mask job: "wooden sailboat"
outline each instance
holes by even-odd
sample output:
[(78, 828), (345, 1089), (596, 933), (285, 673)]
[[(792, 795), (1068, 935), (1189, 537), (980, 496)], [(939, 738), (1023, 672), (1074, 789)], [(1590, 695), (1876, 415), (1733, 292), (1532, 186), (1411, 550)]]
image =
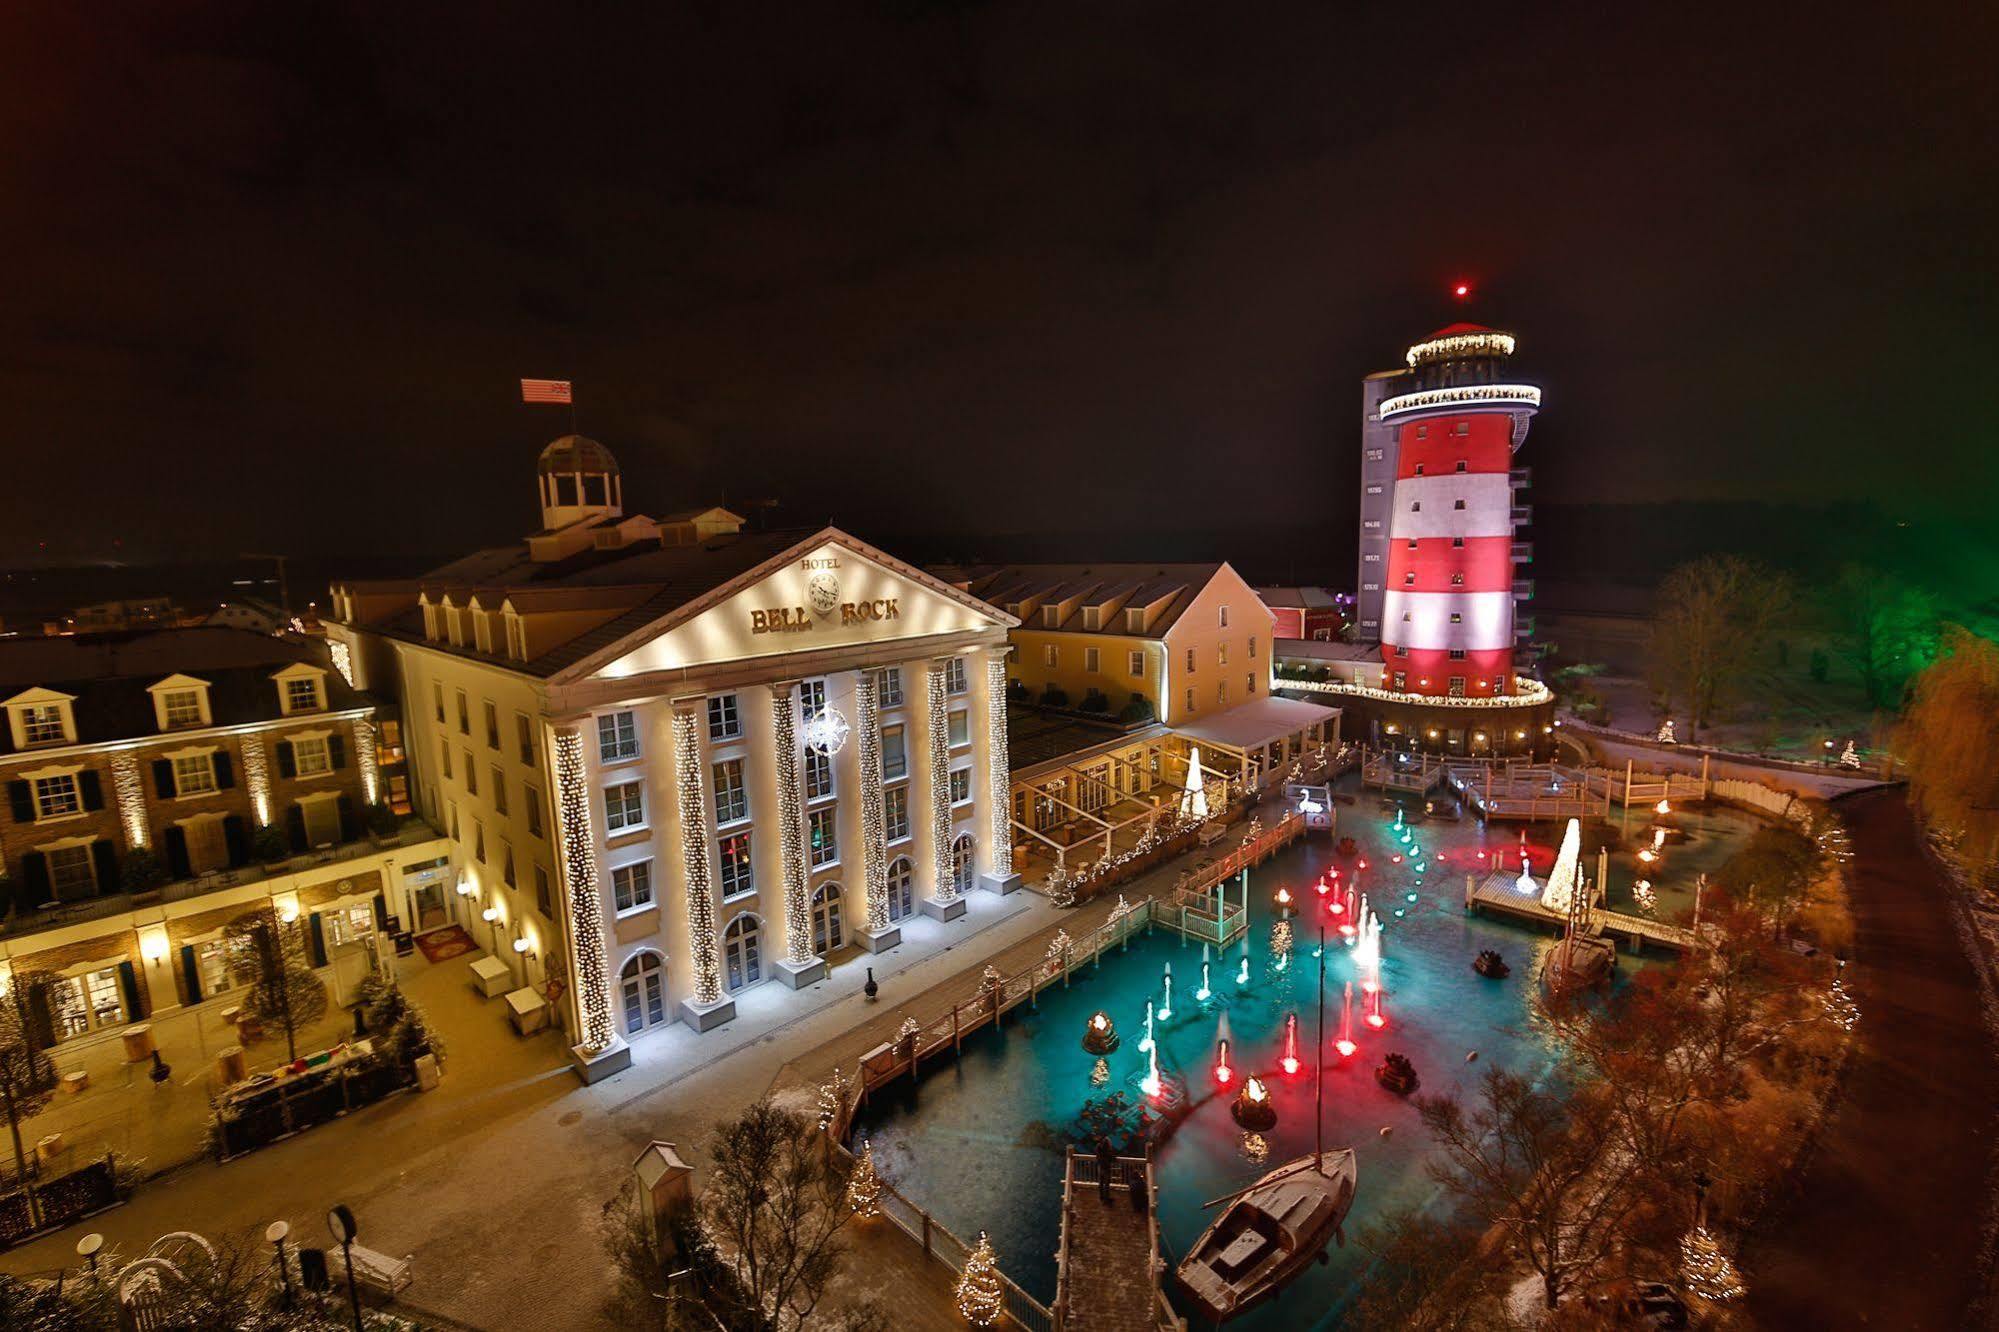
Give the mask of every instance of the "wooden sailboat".
[(1323, 1148), (1324, 975), (1326, 950), (1322, 920), (1319, 977), (1317, 1084), (1315, 1090), (1315, 1151), (1268, 1172), (1248, 1188), (1205, 1204), (1210, 1207), (1226, 1204), (1221, 1214), (1201, 1235), (1175, 1271), (1181, 1287), (1210, 1321), (1219, 1323), (1238, 1316), (1283, 1290), (1335, 1237), (1344, 1243), (1341, 1225), (1351, 1207), (1357, 1184), (1357, 1154), (1351, 1147), (1328, 1152)]
[(1573, 888), (1568, 897), (1564, 933), (1561, 942), (1548, 954), (1543, 973), (1544, 984), (1555, 994), (1578, 988), (1594, 988), (1607, 982), (1616, 964), (1615, 943), (1595, 931), (1593, 897), (1602, 890), (1605, 872), (1603, 868), (1604, 857), (1600, 855), (1598, 883), (1592, 885), (1582, 877), (1579, 863), (1575, 868)]

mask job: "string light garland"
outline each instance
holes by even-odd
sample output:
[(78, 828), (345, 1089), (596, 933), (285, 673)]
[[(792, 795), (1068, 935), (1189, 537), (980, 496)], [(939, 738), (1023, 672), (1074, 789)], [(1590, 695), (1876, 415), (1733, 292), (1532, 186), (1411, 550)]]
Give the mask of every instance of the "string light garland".
[(794, 966), (806, 966), (813, 961), (803, 810), (800, 791), (793, 681), (770, 684), (773, 738), (778, 791), (781, 874), (786, 920), (786, 958)]
[(1735, 1266), (1708, 1230), (1702, 1226), (1696, 1226), (1683, 1237), (1681, 1244), (1682, 1270), (1689, 1290), (1699, 1298), (1713, 1302), (1724, 1302), (1741, 1297), (1746, 1289)]
[(959, 1312), (973, 1327), (986, 1328), (996, 1325), (1002, 1315), (1004, 1301), (996, 1255), (986, 1233), (981, 1230), (976, 1244), (967, 1260), (956, 1289), (956, 1301)]
[(364, 798), (369, 805), (377, 803), (380, 796), (380, 782), (377, 749), (373, 727), (367, 719), (356, 718), (351, 724), (356, 763), (361, 778)]
[(144, 848), (150, 845), (150, 833), (147, 821), (143, 786), (136, 758), (130, 752), (119, 752), (113, 756), (111, 766), (113, 787), (128, 846), (132, 848)]
[(952, 828), (949, 786), (949, 750), (947, 704), (947, 671), (950, 658), (929, 661), (927, 674), (929, 773), (933, 863), (934, 900), (941, 904), (953, 903), (959, 897), (952, 863)]
[(329, 636), (327, 640), (331, 664), (351, 689), (356, 687), (352, 666), (351, 646), (343, 640)]
[(1843, 975), (1836, 977), (1822, 1000), (1823, 1007), (1828, 1019), (1842, 1031), (1852, 1031), (1860, 1018), (1860, 1009), (1847, 987)]
[(583, 1048), (594, 1053), (608, 1048), (615, 1040), (607, 959), (602, 926), (603, 912), (599, 889), (582, 737), (577, 727), (556, 729), (551, 748), (557, 789), (555, 805), (566, 895), (571, 921), (571, 947)]
[(267, 757), (261, 737), (254, 735), (245, 735), (240, 742), (246, 786), (251, 800), (253, 813), (259, 826), (267, 826), (271, 823), (270, 784)]
[(990, 834), (988, 841), (993, 876), (1004, 880), (1014, 874), (1012, 833), (1008, 718), (1005, 704), (1006, 690), (1005, 648), (994, 648), (987, 658), (986, 712), (988, 725), (987, 748), (988, 793)]
[(1417, 703), (1425, 707), (1466, 708), (1510, 708), (1531, 706), (1552, 702), (1555, 694), (1544, 684), (1526, 677), (1515, 677), (1513, 693), (1484, 696), (1425, 695), (1377, 688), (1346, 681), (1316, 681), (1277, 676), (1274, 681), (1276, 689), (1338, 694), (1386, 702)]
[(1488, 384), (1462, 386), (1421, 391), (1382, 400), (1377, 410), (1378, 419), (1384, 422), (1416, 412), (1444, 410), (1462, 406), (1515, 405), (1538, 409), (1542, 393), (1538, 387), (1521, 384)]
[(1472, 356), (1512, 356), (1517, 343), (1512, 336), (1504, 333), (1490, 332), (1462, 334), (1432, 339), (1412, 345), (1406, 350), (1406, 362), (1412, 368), (1426, 363)]
[(876, 672), (864, 669), (857, 674), (855, 707), (860, 735), (857, 748), (861, 813), (867, 930), (876, 934), (889, 928), (885, 811), (878, 683)]
[(717, 950), (711, 867), (707, 831), (707, 797), (696, 711), (692, 702), (675, 706), (672, 728), (690, 950), (694, 969), (694, 1002), (704, 1006), (718, 1003), (722, 994)]

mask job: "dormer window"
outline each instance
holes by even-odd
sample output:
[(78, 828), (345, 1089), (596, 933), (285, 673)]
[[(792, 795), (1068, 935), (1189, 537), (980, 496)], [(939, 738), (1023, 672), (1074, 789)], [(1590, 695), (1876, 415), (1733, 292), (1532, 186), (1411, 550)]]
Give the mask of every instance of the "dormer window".
[(192, 689), (167, 692), (162, 696), (161, 703), (166, 729), (176, 729), (201, 725), (203, 720), (200, 691)]
[(1126, 611), (1126, 627), (1129, 632), (1139, 633), (1144, 631), (1144, 613), (1142, 609), (1133, 608)]
[(77, 737), (72, 696), (37, 686), (16, 695), (6, 703), (14, 748), (22, 750), (74, 743)]
[(298, 663), (279, 672), (275, 678), (279, 691), (282, 715), (322, 711), (326, 706), (324, 687), (324, 671), (303, 663)]
[(424, 635), (427, 641), (437, 641), (439, 634), (438, 608), (426, 601), (421, 604), (424, 630)]
[(1058, 626), (1059, 620), (1058, 607), (1051, 605), (1042, 607), (1042, 619), (1045, 627), (1053, 628)]
[(65, 711), (61, 704), (47, 704), (29, 705), (20, 709), (20, 722), (25, 746), (35, 746), (65, 742), (69, 739)]
[(1101, 610), (1097, 607), (1086, 607), (1083, 612), (1083, 623), (1086, 630), (1098, 630), (1101, 626)]

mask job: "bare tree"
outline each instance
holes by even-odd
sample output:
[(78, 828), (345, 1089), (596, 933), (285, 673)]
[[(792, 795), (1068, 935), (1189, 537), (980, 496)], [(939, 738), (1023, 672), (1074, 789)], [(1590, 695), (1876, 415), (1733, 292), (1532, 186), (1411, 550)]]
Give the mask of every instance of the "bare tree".
[(1412, 1205), (1398, 1208), (1365, 1225), (1357, 1235), (1357, 1244), (1374, 1258), (1361, 1277), (1343, 1321), (1355, 1327), (1404, 1329), (1408, 1332), (1453, 1332), (1489, 1326), (1490, 1271), (1475, 1258), (1479, 1237), (1477, 1231), (1454, 1218), (1436, 1216), (1435, 1209)]
[(281, 1029), (286, 1039), (289, 1061), (298, 1060), (297, 1033), (326, 1015), (329, 1002), (325, 986), (313, 972), (305, 940), (305, 927), (298, 917), (286, 922), (270, 904), (228, 921), (223, 930), (227, 964), (237, 982), (250, 986), (241, 1005), (263, 1024)]
[(1735, 556), (1706, 556), (1672, 570), (1661, 583), (1652, 623), (1652, 657), (1659, 684), (1675, 698), (1685, 700), (1690, 712), (1690, 740), (1711, 722), (1717, 703), (1732, 693), (1775, 624), (1791, 603), (1789, 580), (1766, 567)]
[(1501, 1228), (1540, 1279), (1546, 1308), (1555, 1308), (1565, 1293), (1609, 1255), (1618, 1243), (1622, 1220), (1638, 1201), (1632, 1156), (1622, 1148), (1611, 1107), (1587, 1088), (1566, 1099), (1503, 1070), (1493, 1069), (1484, 1074), (1479, 1103), (1468, 1111), (1455, 1096), (1417, 1098), (1421, 1120), (1443, 1151), (1445, 1159), (1431, 1163), (1431, 1174), (1482, 1226)]
[(1934, 655), (1939, 629), (1936, 601), (1931, 593), (1883, 571), (1853, 564), (1843, 566), (1822, 600), (1842, 655), (1854, 666), (1872, 707), (1891, 708), (1899, 702), (1904, 684)]
[(60, 1075), (52, 1055), (57, 1030), (80, 1011), (81, 1001), (74, 986), (50, 972), (27, 969), (15, 972), (0, 1005), (0, 1109), (4, 1109), (10, 1130), (18, 1178), (29, 1192), (33, 1192), (21, 1130), (22, 1122), (44, 1109), (55, 1092)]

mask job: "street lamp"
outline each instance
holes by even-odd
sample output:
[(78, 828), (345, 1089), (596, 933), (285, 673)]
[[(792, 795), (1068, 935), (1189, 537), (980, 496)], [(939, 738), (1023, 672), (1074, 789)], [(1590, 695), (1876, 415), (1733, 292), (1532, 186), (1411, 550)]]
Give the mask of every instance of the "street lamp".
[(352, 1211), (345, 1204), (336, 1204), (327, 1212), (327, 1223), (330, 1234), (342, 1247), (353, 1320), (354, 1332), (364, 1332), (357, 1285), (351, 1257), (352, 1244), (357, 1232), (357, 1225)]
[(274, 1246), (283, 1292), (283, 1307), (287, 1309), (292, 1307), (294, 1296), (289, 1277), (289, 1271), (285, 1255), (285, 1241), (289, 1232), (288, 1221), (278, 1220), (273, 1222), (266, 1228), (265, 1239)]

